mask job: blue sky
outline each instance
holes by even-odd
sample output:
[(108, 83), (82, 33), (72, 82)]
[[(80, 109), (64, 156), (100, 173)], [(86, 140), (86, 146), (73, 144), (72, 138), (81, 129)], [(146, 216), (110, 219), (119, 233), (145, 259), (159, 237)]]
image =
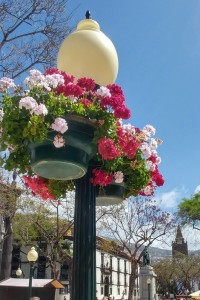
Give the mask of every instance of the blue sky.
[(112, 0), (91, 1), (87, 0), (69, 0), (68, 5), (69, 11), (76, 8), (70, 24), (75, 26), (80, 20), (84, 19), (86, 10), (91, 10), (92, 18), (99, 23), (103, 32), (114, 42), (119, 58), (119, 71), (116, 83), (122, 86), (126, 97), (126, 102), (132, 113), (130, 121), (133, 125), (141, 128), (147, 124), (153, 125), (157, 130), (157, 136), (165, 142), (157, 149), (162, 159), (160, 169), (165, 179), (165, 185), (157, 190), (157, 197), (163, 200), (163, 205), (167, 208), (175, 208), (177, 203), (184, 197), (190, 197), (200, 183), (199, 155), (200, 151), (200, 72), (200, 0), (128, 0), (124, 1)]

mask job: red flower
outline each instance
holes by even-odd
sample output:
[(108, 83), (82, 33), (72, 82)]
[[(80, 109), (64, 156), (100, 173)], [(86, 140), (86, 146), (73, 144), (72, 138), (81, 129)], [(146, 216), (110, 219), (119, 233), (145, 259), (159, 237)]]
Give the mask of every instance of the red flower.
[(90, 104), (91, 106), (92, 102), (86, 98), (82, 98), (81, 100), (80, 98), (80, 103), (84, 104), (84, 107), (87, 108)]
[(103, 170), (99, 169), (94, 169), (92, 170), (93, 178), (90, 179), (92, 180), (90, 180), (93, 185), (103, 185), (105, 186), (112, 183), (113, 177), (113, 175), (111, 171), (109, 174)]
[(88, 90), (86, 91), (90, 91), (94, 90), (94, 89), (96, 85), (94, 80), (89, 78), (81, 78), (77, 80), (77, 85), (81, 87), (83, 89)]
[(74, 84), (72, 84), (68, 83), (70, 84), (62, 85), (58, 86), (55, 91), (58, 95), (63, 93), (65, 97), (70, 96), (72, 96), (79, 97), (82, 93), (83, 92), (81, 88), (81, 87), (78, 86)]
[(114, 117), (124, 119), (129, 119), (131, 115), (130, 111), (127, 107), (123, 106), (121, 106), (117, 107), (114, 111)]
[(135, 136), (134, 136), (130, 133), (126, 131), (124, 131), (120, 126), (117, 131), (118, 139), (118, 143), (124, 154), (126, 156), (130, 159), (133, 159), (136, 154), (137, 151), (139, 147), (139, 144)]
[(151, 172), (150, 174), (152, 181), (154, 181), (157, 186), (162, 186), (164, 184), (164, 180), (163, 176), (159, 173), (158, 169), (156, 167), (155, 171)]
[(43, 200), (48, 200), (46, 199), (54, 200), (55, 198), (54, 196), (48, 188), (48, 182), (44, 179), (38, 176), (38, 177), (23, 176), (24, 181), (26, 186), (30, 188), (31, 189), (33, 194), (36, 195), (40, 196)]
[(122, 95), (123, 97), (123, 92), (120, 86), (119, 86), (115, 84), (110, 84), (106, 86), (110, 91), (111, 95)]
[(119, 155), (120, 157), (120, 152), (119, 152), (114, 144), (114, 141), (110, 139), (106, 138), (100, 138), (98, 141), (98, 151), (100, 155), (101, 155), (104, 160), (111, 160), (117, 158)]

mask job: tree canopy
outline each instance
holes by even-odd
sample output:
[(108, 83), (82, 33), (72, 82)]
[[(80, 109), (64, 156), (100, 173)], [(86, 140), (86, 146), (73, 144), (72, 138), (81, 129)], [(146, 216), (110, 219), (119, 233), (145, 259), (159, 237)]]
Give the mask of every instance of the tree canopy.
[(69, 21), (72, 15), (72, 13), (67, 12), (67, 6), (68, 0), (26, 0), (26, 3), (22, 0), (0, 0), (0, 74), (7, 77), (16, 78), (31, 68), (40, 66), (40, 68), (46, 68), (50, 66), (55, 66), (55, 62), (57, 55), (58, 49), (61, 43), (70, 31)]
[(199, 225), (200, 219), (200, 192), (198, 192), (191, 197), (191, 199), (186, 199), (185, 197), (179, 205), (179, 215), (182, 219), (183, 223), (188, 223), (192, 224), (194, 228), (199, 229), (197, 226)]

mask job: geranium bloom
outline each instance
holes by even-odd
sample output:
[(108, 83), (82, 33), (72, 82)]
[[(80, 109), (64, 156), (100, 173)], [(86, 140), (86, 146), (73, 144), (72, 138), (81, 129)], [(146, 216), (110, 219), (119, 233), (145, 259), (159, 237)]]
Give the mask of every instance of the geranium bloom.
[(80, 103), (82, 103), (86, 109), (90, 104), (91, 106), (92, 102), (86, 98), (82, 98), (81, 100), (80, 98)]
[(79, 86), (83, 89), (88, 90), (86, 91), (90, 91), (94, 90), (94, 89), (96, 85), (94, 80), (90, 78), (81, 78), (77, 80), (77, 85)]
[(113, 177), (113, 176), (112, 172), (108, 173), (106, 171), (99, 169), (93, 169), (92, 171), (93, 177), (91, 179), (91, 183), (94, 185), (102, 185), (104, 186), (112, 183)]
[(48, 85), (50, 87), (55, 89), (58, 85), (63, 85), (65, 81), (63, 76), (60, 74), (54, 74), (50, 75), (46, 75), (46, 77), (45, 78)]
[(48, 188), (47, 183), (44, 179), (38, 176), (37, 177), (23, 176), (24, 181), (27, 187), (29, 187), (32, 191), (33, 194), (36, 195), (40, 196), (43, 200), (48, 200), (46, 199), (54, 200), (55, 198), (54, 196)]
[(110, 84), (108, 86), (107, 84), (107, 88), (111, 91), (109, 92), (113, 95), (123, 95), (123, 91), (122, 91), (121, 87), (115, 84)]
[(139, 192), (140, 195), (145, 196), (152, 196), (154, 193), (154, 188), (152, 183), (149, 183), (144, 189)]
[(13, 79), (5, 77), (2, 77), (0, 80), (0, 92), (7, 92), (8, 89), (12, 87), (16, 87), (15, 86)]
[(131, 115), (130, 111), (127, 107), (123, 106), (119, 106), (121, 107), (117, 107), (114, 111), (114, 115), (116, 118), (129, 119)]
[(59, 94), (63, 94), (67, 97), (68, 96), (72, 96), (79, 97), (83, 92), (81, 88), (81, 87), (78, 86), (72, 83), (68, 83), (68, 84), (58, 86), (55, 90), (55, 91), (59, 96)]
[(97, 96), (106, 97), (111, 97), (111, 95), (110, 91), (107, 87), (101, 86), (96, 92)]
[(65, 142), (64, 138), (62, 137), (64, 136), (62, 136), (58, 134), (58, 135), (55, 136), (54, 139), (53, 143), (56, 148), (60, 148), (64, 146)]
[(66, 120), (62, 118), (59, 118), (59, 117), (55, 119), (54, 123), (51, 124), (51, 128), (54, 130), (59, 132), (62, 133), (66, 132), (68, 130), (68, 126)]
[(31, 111), (31, 114), (37, 106), (38, 106), (37, 101), (33, 98), (29, 96), (22, 98), (19, 102), (19, 108), (22, 109), (23, 107)]
[(157, 186), (162, 186), (164, 184), (164, 180), (162, 176), (159, 172), (157, 168), (156, 168), (154, 172), (151, 173), (151, 175), (152, 181), (153, 181), (155, 182)]
[(33, 113), (37, 115), (47, 115), (48, 113), (48, 111), (45, 105), (44, 104), (40, 104), (34, 107), (36, 108), (33, 109)]
[(113, 176), (114, 178), (115, 183), (122, 183), (124, 179), (124, 175), (123, 172), (119, 171), (115, 172)]
[(116, 158), (121, 155), (120, 154), (120, 153), (117, 149), (113, 141), (113, 140), (106, 138), (102, 138), (98, 140), (98, 151), (100, 155), (101, 155), (104, 160), (111, 160)]

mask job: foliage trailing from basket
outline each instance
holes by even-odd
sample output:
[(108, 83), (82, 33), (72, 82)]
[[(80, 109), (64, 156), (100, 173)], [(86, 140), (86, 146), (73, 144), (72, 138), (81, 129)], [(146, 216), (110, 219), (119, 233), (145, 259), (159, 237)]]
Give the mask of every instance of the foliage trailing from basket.
[(156, 149), (161, 140), (152, 137), (156, 131), (151, 125), (147, 125), (142, 129), (137, 128), (130, 124), (123, 124), (121, 120), (130, 118), (130, 111), (125, 104), (125, 98), (121, 87), (115, 84), (111, 84), (105, 87), (99, 86), (90, 78), (81, 78), (77, 80), (72, 76), (56, 69), (50, 69), (44, 74), (37, 70), (30, 71), (30, 76), (25, 79), (24, 83), (27, 89), (16, 85), (11, 78), (0, 78), (0, 91), (2, 95), (2, 108), (0, 112), (1, 135), (0, 140), (1, 150), (8, 150), (2, 160), (2, 164), (6, 170), (17, 170), (19, 174), (24, 174), (25, 183), (30, 187), (35, 194), (39, 195), (44, 199), (55, 199), (64, 196), (65, 192), (74, 188), (72, 182), (66, 181), (55, 181), (38, 177), (31, 171), (30, 149), (26, 146), (32, 142), (40, 143), (48, 139), (50, 131), (57, 132), (52, 142), (56, 148), (67, 147), (67, 143), (63, 134), (69, 129), (66, 116), (76, 116), (83, 117), (93, 122), (96, 127), (95, 136), (93, 141), (97, 146), (97, 151), (95, 157), (98, 167), (93, 169), (91, 181), (93, 185), (105, 186), (113, 182), (118, 183), (125, 182), (125, 198), (132, 195), (152, 195), (156, 186), (163, 186), (164, 180), (158, 170), (158, 165), (161, 161)]

